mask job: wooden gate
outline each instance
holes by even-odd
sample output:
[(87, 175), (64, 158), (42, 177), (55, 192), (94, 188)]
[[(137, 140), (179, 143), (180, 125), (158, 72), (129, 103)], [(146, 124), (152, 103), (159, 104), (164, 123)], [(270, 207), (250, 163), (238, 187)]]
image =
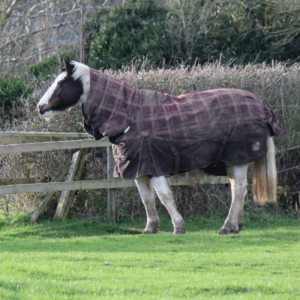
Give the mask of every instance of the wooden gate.
[[(121, 188), (131, 187), (135, 186), (135, 181), (116, 178), (113, 178), (114, 159), (113, 161), (111, 144), (107, 138), (97, 141), (91, 139), (89, 135), (85, 133), (27, 132), (0, 132), (0, 155), (6, 154), (30, 152), (47, 151), (73, 149), (81, 149), (99, 147), (107, 147), (107, 180), (95, 180), (73, 181), (72, 177), (73, 175), (69, 168), (70, 178), (63, 182), (32, 183), (20, 184), (12, 184), (0, 185), (0, 195), (16, 194), (21, 193), (47, 192), (52, 193), (56, 191), (60, 191), (64, 193), (68, 191), (95, 189), (107, 189), (107, 197), (108, 219), (114, 223), (116, 216), (116, 209), (114, 193), (114, 189)], [(201, 184), (229, 184), (228, 177), (206, 176), (200, 176), (197, 182)], [(177, 177), (171, 177), (167, 178), (168, 183), (173, 186), (180, 185), (190, 185), (191, 179), (187, 176), (179, 176)], [(76, 158), (73, 157), (74, 164), (76, 164)], [(66, 217), (65, 212), (60, 215)], [(63, 140), (61, 139), (74, 139), (72, 140)], [(195, 178), (192, 182), (195, 183)]]

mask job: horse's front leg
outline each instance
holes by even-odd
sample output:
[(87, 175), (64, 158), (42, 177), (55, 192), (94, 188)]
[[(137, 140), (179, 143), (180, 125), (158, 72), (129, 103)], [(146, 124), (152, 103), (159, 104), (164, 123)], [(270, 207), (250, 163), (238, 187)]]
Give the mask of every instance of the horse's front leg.
[(153, 234), (158, 232), (159, 230), (159, 217), (156, 210), (155, 203), (155, 192), (152, 187), (151, 184), (150, 180), (148, 176), (142, 176), (135, 179), (136, 184), (138, 189), (143, 203), (145, 207), (147, 218), (147, 224), (144, 230), (143, 229), (143, 233)]
[(177, 210), (175, 202), (173, 197), (172, 192), (164, 176), (159, 176), (161, 177), (152, 177), (150, 180), (152, 184), (152, 185), (156, 191), (159, 198), (168, 211), (171, 217), (173, 226), (174, 228), (174, 234), (181, 234), (185, 233), (184, 222), (183, 218)]
[(243, 217), (243, 213), (245, 197), (247, 192), (247, 174), (248, 164), (244, 165), (228, 165), (226, 169), (231, 185), (232, 200), (230, 209), (227, 217), (224, 224), (218, 234), (238, 233), (242, 229)]

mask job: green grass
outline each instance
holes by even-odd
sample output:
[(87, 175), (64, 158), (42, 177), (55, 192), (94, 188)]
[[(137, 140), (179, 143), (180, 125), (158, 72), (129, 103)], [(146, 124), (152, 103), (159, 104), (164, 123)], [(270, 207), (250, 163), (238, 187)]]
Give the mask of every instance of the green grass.
[[(121, 232), (117, 226), (91, 221), (74, 220), (57, 223), (45, 221), (37, 225), (27, 225), (28, 218), (14, 225), (16, 219), (0, 220), (0, 299), (168, 299), (300, 299), (300, 221), (286, 216), (278, 217), (267, 216), (256, 222), (245, 220), (244, 229), (239, 235), (218, 236), (217, 232), (224, 220), (208, 218), (191, 219), (186, 222), (187, 234), (178, 236), (167, 233), (155, 235), (132, 235)], [(162, 219), (161, 230), (168, 231), (172, 229), (169, 220)], [(121, 225), (142, 228), (145, 222)], [(50, 226), (56, 226), (48, 230), (44, 229)]]

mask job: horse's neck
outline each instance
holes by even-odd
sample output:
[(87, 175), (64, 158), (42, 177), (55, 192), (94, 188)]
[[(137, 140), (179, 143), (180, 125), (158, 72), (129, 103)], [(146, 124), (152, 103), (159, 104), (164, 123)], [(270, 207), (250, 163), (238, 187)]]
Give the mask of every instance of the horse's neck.
[(83, 106), (83, 113), (87, 124), (95, 128), (99, 128), (101, 134), (110, 136), (110, 133), (114, 135), (126, 129), (134, 119), (141, 106), (144, 99), (142, 91), (129, 85), (123, 81), (107, 75), (95, 70), (91, 69), (91, 80), (90, 91), (87, 100)]

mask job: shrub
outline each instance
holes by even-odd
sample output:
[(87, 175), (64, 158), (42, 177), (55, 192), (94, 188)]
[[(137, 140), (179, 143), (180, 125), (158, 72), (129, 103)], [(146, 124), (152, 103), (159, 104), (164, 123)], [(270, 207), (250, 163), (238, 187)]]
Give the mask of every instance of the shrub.
[(193, 64), (197, 58), (202, 63), (212, 60), (218, 60), (222, 55), (222, 62), (227, 62), (234, 59), (235, 63), (243, 65), (255, 62), (260, 63), (264, 62), (271, 63), (273, 59), (279, 61), (294, 60), (298, 58), (298, 49), (300, 45), (300, 33), (295, 29), (300, 20), (296, 12), (299, 11), (299, 5), (294, 4), (288, 9), (279, 1), (267, 2), (258, 0), (248, 1), (227, 1), (223, 0), (217, 1), (188, 0), (173, 2), (171, 11), (172, 15), (168, 20), (167, 26), (169, 34), (172, 38), (172, 44), (175, 57), (179, 57), (188, 64)]
[(9, 111), (14, 108), (15, 109), (18, 98), (23, 94), (26, 88), (26, 86), (25, 82), (21, 79), (14, 76), (14, 77), (7, 79), (1, 79), (0, 82), (0, 104), (1, 110), (0, 115), (2, 119), (6, 119), (10, 116), (6, 113)]
[(58, 61), (57, 56), (52, 56), (44, 58), (41, 62), (31, 66), (28, 68), (31, 73), (39, 80), (44, 80), (50, 74), (56, 73), (54, 74), (56, 74), (59, 68), (59, 64)]
[[(48, 76), (54, 74), (52, 73), (57, 74), (60, 69), (61, 63), (58, 59), (57, 55), (53, 55), (53, 56), (46, 57), (40, 62), (36, 64), (31, 66), (28, 68), (29, 72), (35, 76), (38, 80), (43, 80), (47, 79)], [(60, 53), (60, 57), (63, 57), (68, 56), (73, 59), (74, 57), (75, 59), (75, 51), (71, 50), (69, 51), (64, 51)]]
[(300, 45), (300, 33), (294, 28), (300, 21), (297, 14), (299, 7), (296, 3), (288, 7), (279, 1), (265, 2), (260, 0), (246, 1), (231, 1), (197, 0), (173, 1), (161, 7), (158, 1), (132, 0), (127, 0), (124, 6), (119, 6), (113, 9), (100, 9), (90, 22), (86, 23), (85, 30), (85, 36), (87, 36), (87, 61), (93, 68), (118, 69), (129, 63), (135, 58), (141, 65), (141, 60), (147, 56), (148, 65), (153, 64), (161, 66), (163, 59), (169, 65), (175, 66), (183, 62), (188, 65), (193, 65), (197, 59), (202, 63), (213, 60), (218, 60), (221, 56), (224, 63), (233, 60), (238, 64), (257, 63), (277, 61), (296, 60), (298, 56), (298, 49)]
[(147, 1), (142, 0), (140, 1), (127, 1), (125, 5), (117, 7), (111, 10), (100, 10), (90, 22), (86, 24), (86, 33), (95, 30), (95, 32), (88, 41), (89, 51), (89, 57), (88, 62), (90, 66), (97, 69), (104, 68), (111, 68), (118, 69), (135, 59), (141, 63), (146, 56), (150, 64), (161, 65), (164, 58), (167, 63), (171, 59), (172, 51), (170, 45), (169, 36), (165, 29), (165, 23), (168, 11), (153, 0)]

